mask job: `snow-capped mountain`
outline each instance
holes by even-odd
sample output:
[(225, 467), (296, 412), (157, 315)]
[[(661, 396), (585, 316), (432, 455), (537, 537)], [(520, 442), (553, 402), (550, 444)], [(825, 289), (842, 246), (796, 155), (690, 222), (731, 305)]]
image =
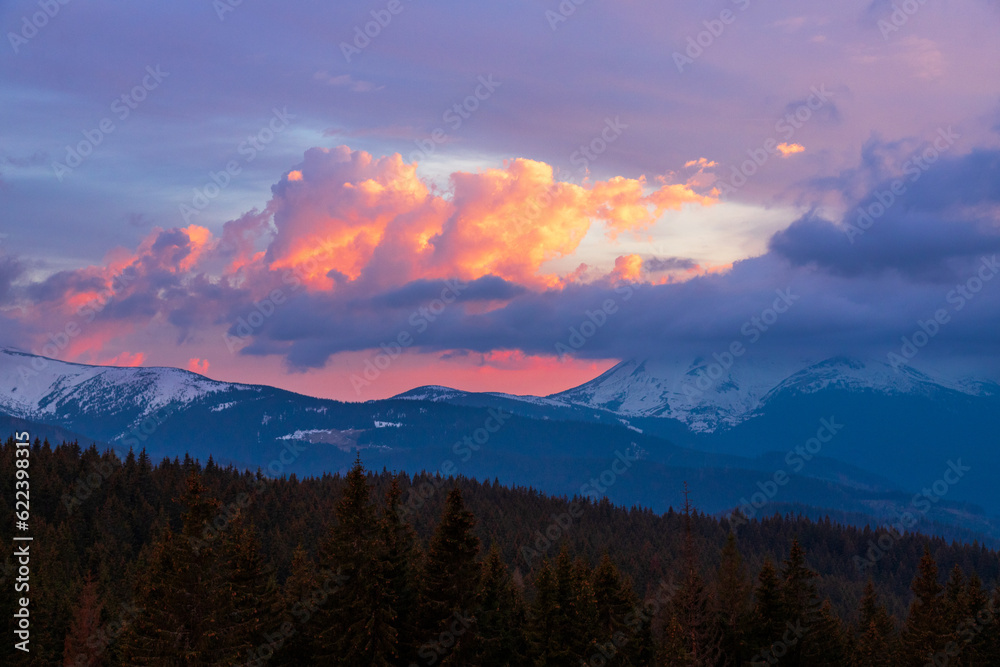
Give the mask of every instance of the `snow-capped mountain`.
[(259, 391), (258, 387), (213, 381), (198, 374), (176, 368), (156, 367), (116, 367), (94, 366), (63, 362), (3, 348), (0, 352), (0, 410), (13, 416), (30, 419), (67, 415), (71, 412), (78, 414), (99, 414), (109, 419), (126, 412), (138, 420), (171, 404), (185, 404), (212, 394), (243, 390), (251, 392)]
[(885, 395), (933, 397), (948, 391), (973, 396), (1000, 396), (1000, 386), (990, 381), (933, 377), (905, 365), (898, 369), (879, 361), (836, 357), (803, 367), (789, 362), (735, 360), (725, 368), (718, 360), (699, 358), (689, 364), (634, 360), (622, 362), (593, 380), (573, 389), (553, 395), (550, 399), (614, 412), (626, 417), (665, 417), (683, 422), (691, 431), (705, 433), (734, 426), (758, 414), (768, 402), (786, 394), (813, 394), (828, 389), (856, 392), (874, 392)]
[[(155, 460), (185, 455), (277, 474), (315, 474), (346, 469), (360, 452), (369, 467), (412, 471), (440, 469), (446, 463), (459, 474), (528, 485), (555, 494), (572, 494), (620, 452), (637, 446), (649, 454), (612, 493), (617, 502), (644, 504), (663, 511), (684, 481), (697, 480), (704, 509), (719, 512), (758, 490), (758, 483), (784, 468), (796, 481), (782, 492), (782, 502), (862, 513), (881, 504), (888, 489), (918, 490), (937, 479), (952, 461), (971, 468), (940, 505), (936, 520), (966, 522), (978, 511), (954, 504), (968, 501), (999, 513), (994, 471), (1000, 466), (1000, 388), (993, 382), (943, 379), (909, 369), (894, 370), (881, 363), (838, 358), (796, 367), (739, 360), (723, 372), (702, 359), (693, 363), (625, 362), (578, 388), (547, 397), (468, 392), (437, 386), (420, 387), (392, 399), (352, 403), (309, 397), (272, 387), (219, 382), (180, 369), (96, 367), (58, 361), (11, 350), (0, 350), (0, 426), (9, 431), (26, 429), (56, 442), (67, 439), (111, 445), (119, 453), (143, 449)], [(802, 469), (788, 467), (788, 456), (815, 434), (821, 418), (845, 425)], [(893, 490), (904, 507), (910, 495)], [(464, 446), (470, 436), (476, 438), (476, 449)]]

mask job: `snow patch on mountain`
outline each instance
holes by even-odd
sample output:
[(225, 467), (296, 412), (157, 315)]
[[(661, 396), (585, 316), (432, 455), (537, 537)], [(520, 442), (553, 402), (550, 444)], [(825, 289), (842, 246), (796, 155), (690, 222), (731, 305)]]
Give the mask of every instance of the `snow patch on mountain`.
[(155, 367), (103, 367), (78, 364), (40, 357), (9, 349), (0, 349), (0, 409), (14, 416), (25, 418), (61, 414), (63, 405), (76, 401), (84, 412), (99, 410), (104, 413), (136, 409), (142, 417), (172, 403), (188, 403), (208, 395), (236, 389), (259, 391), (259, 387), (214, 381), (191, 372), (173, 368)]
[(710, 358), (698, 358), (689, 363), (634, 360), (622, 362), (588, 383), (549, 398), (597, 409), (609, 410), (624, 417), (659, 417), (679, 420), (696, 432), (712, 432), (720, 428), (732, 427), (756, 414), (766, 402), (780, 394), (790, 392), (809, 394), (829, 389), (852, 391), (872, 391), (890, 395), (910, 395), (933, 396), (942, 391), (952, 391), (975, 396), (1000, 396), (1000, 386), (988, 381), (966, 379), (958, 380), (929, 375), (908, 366), (893, 367), (885, 362), (838, 357), (811, 364), (801, 361), (785, 361), (736, 359), (725, 368), (714, 355)]

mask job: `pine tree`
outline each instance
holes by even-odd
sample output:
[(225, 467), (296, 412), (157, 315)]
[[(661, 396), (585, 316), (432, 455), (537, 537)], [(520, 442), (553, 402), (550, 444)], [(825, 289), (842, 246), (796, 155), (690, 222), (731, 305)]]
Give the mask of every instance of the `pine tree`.
[(894, 624), (886, 609), (879, 603), (874, 584), (870, 579), (866, 584), (860, 605), (858, 624), (855, 631), (858, 638), (853, 655), (852, 664), (856, 667), (891, 667), (892, 663), (890, 653)]
[[(569, 586), (565, 587), (566, 594), (569, 596), (567, 606), (570, 611), (570, 641), (573, 653), (581, 660), (587, 660), (595, 654), (597, 647), (597, 634), (598, 612), (597, 602), (592, 583), (592, 570), (585, 560), (577, 558), (572, 564), (569, 574)], [(564, 550), (557, 562), (557, 576), (560, 572), (563, 553), (569, 558), (568, 547), (564, 546)]]
[(275, 664), (299, 665), (312, 664), (316, 661), (313, 637), (317, 625), (316, 616), (319, 609), (330, 602), (329, 594), (324, 591), (314, 563), (300, 543), (292, 554), (291, 569), (274, 608), (273, 618), (267, 626), (266, 635), (276, 637), (274, 642), (267, 641), (263, 654), (273, 653)]
[(546, 558), (537, 569), (534, 579), (535, 597), (529, 618), (528, 637), (531, 651), (536, 667), (544, 667), (555, 664), (554, 660), (562, 649), (558, 644), (561, 635), (559, 628), (562, 624), (562, 612), (558, 600), (558, 584), (555, 572), (550, 561)]
[(944, 588), (943, 605), (943, 611), (947, 628), (954, 629), (962, 622), (967, 612), (966, 583), (964, 574), (960, 566), (956, 563), (952, 569)]
[(785, 609), (782, 599), (782, 586), (772, 562), (768, 559), (761, 568), (754, 593), (754, 606), (752, 614), (751, 633), (752, 653), (759, 656), (769, 652), (773, 644), (780, 640), (786, 628), (786, 618)]
[(478, 639), (474, 664), (484, 667), (518, 667), (527, 661), (527, 645), (523, 630), (525, 623), (525, 609), (518, 590), (514, 587), (510, 574), (500, 556), (499, 548), (494, 544), (484, 562), (476, 613)]
[(989, 638), (987, 632), (990, 623), (994, 620), (993, 613), (990, 609), (990, 599), (983, 587), (979, 576), (974, 572), (969, 577), (964, 595), (965, 607), (965, 612), (956, 625), (956, 640), (961, 648), (961, 658), (964, 664), (969, 665), (991, 664), (989, 660)]
[(396, 616), (394, 623), (397, 635), (397, 664), (406, 666), (416, 659), (416, 645), (419, 640), (419, 627), (418, 612), (419, 594), (417, 578), (420, 558), (414, 531), (400, 516), (398, 510), (402, 505), (401, 499), (402, 493), (397, 479), (393, 478), (386, 496), (385, 504), (379, 526), (381, 534), (382, 557), (385, 563), (385, 577), (388, 588), (387, 595), (393, 602)]
[(847, 638), (840, 620), (835, 613), (829, 600), (824, 600), (821, 605), (813, 621), (802, 641), (803, 647), (803, 658), (801, 664), (820, 667), (839, 667), (848, 664)]
[(344, 583), (337, 595), (318, 610), (316, 636), (317, 659), (336, 662), (346, 666), (368, 666), (391, 667), (397, 658), (396, 650), (398, 641), (395, 625), (395, 612), (388, 582), (379, 528), (365, 472), (359, 457), (346, 477), (346, 486), (336, 508), (336, 522), (320, 549), (318, 563), (320, 570), (335, 573)]
[(434, 533), (429, 547), (424, 570), (420, 609), (424, 642), (418, 649), (438, 654), (443, 665), (468, 663), (475, 651), (476, 632), (474, 611), (481, 572), (481, 567), (477, 560), (481, 543), (473, 531), (475, 520), (472, 514), (465, 508), (461, 493), (456, 485), (448, 494), (441, 520)]
[(608, 667), (631, 667), (650, 664), (654, 651), (651, 624), (644, 621), (642, 615), (636, 613), (639, 603), (628, 580), (623, 578), (609, 555), (604, 554), (593, 574), (592, 585), (597, 606), (597, 621), (599, 650), (606, 658)]
[(63, 654), (63, 664), (67, 666), (85, 665), (96, 667), (104, 664), (103, 650), (99, 650), (99, 643), (95, 641), (99, 636), (101, 621), (102, 606), (97, 591), (97, 584), (88, 572), (70, 628), (65, 640)]
[(904, 664), (925, 664), (936, 653), (943, 650), (948, 640), (948, 632), (942, 595), (942, 587), (938, 580), (938, 567), (927, 546), (919, 563), (918, 570), (911, 587), (915, 598), (911, 604), (901, 638), (902, 646), (900, 655)]
[(721, 555), (721, 560), (716, 576), (716, 589), (714, 599), (714, 609), (722, 653), (721, 664), (726, 665), (742, 665), (745, 660), (749, 658), (747, 651), (749, 639), (746, 634), (752, 591), (752, 586), (733, 533), (729, 533)]
[(687, 485), (685, 482), (683, 576), (680, 588), (672, 602), (672, 615), (680, 627), (682, 649), (679, 655), (673, 655), (675, 664), (696, 667), (715, 665), (720, 656), (720, 638), (716, 633), (717, 628), (713, 621), (710, 595), (698, 570), (698, 561), (694, 540), (692, 521), (692, 510)]
[(808, 633), (800, 638), (790, 639), (787, 654), (782, 660), (789, 665), (809, 664), (806, 657), (818, 655), (819, 649), (809, 646), (817, 641), (817, 635), (813, 632), (823, 619), (820, 612), (821, 604), (814, 580), (819, 576), (806, 565), (804, 551), (796, 538), (793, 538), (789, 555), (782, 566), (782, 606), (786, 621), (791, 623), (794, 627), (801, 627)]
[(532, 615), (532, 624), (535, 631), (532, 635), (536, 664), (548, 667), (574, 667), (599, 655), (597, 642), (598, 606), (590, 580), (589, 569), (580, 561), (573, 562), (567, 546), (563, 545), (552, 566), (546, 560), (536, 578), (536, 599)]
[(988, 608), (981, 615), (977, 615), (977, 620), (982, 626), (982, 643), (981, 648), (984, 664), (993, 665), (1000, 664), (1000, 584), (995, 589)]
[(126, 661), (134, 665), (160, 665), (164, 656), (171, 656), (176, 665), (229, 665), (237, 658), (228, 641), (225, 613), (227, 606), (224, 596), (225, 575), (218, 552), (219, 546), (215, 540), (206, 540), (204, 530), (218, 515), (219, 502), (205, 496), (205, 489), (197, 474), (193, 472), (187, 477), (182, 531), (175, 534), (167, 528), (147, 552), (136, 594), (137, 606), (142, 609), (125, 640)]
[(252, 650), (260, 643), (270, 617), (269, 612), (275, 608), (277, 585), (270, 567), (265, 563), (256, 531), (239, 515), (232, 520), (225, 533), (221, 545), (221, 557), (225, 560), (223, 590), (226, 602), (224, 610), (224, 624), (227, 641), (239, 662), (248, 662)]

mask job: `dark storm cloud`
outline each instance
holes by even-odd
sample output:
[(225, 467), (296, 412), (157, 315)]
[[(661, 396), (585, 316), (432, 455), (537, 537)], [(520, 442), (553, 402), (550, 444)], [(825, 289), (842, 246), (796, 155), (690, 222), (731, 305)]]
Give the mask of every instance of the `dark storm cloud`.
[[(969, 155), (953, 158), (943, 158), (924, 169), (912, 160), (904, 163), (904, 172), (899, 176), (881, 180), (850, 207), (843, 219), (836, 223), (813, 214), (803, 217), (772, 237), (770, 250), (797, 265), (814, 264), (825, 272), (847, 276), (872, 275), (894, 270), (914, 280), (945, 282), (958, 278), (984, 255), (1000, 251), (1000, 151), (975, 151)], [(868, 151), (863, 159), (881, 173), (881, 164), (871, 157), (874, 151)]]
[[(440, 296), (442, 290), (448, 288), (448, 284), (443, 281), (425, 280), (421, 279), (385, 293), (372, 300), (373, 305), (397, 308), (416, 307)], [(456, 296), (458, 301), (475, 301), (508, 300), (525, 292), (527, 288), (491, 275), (482, 277), (470, 282), (460, 284)]]
[(675, 257), (652, 257), (644, 260), (643, 266), (651, 272), (656, 272), (676, 270), (688, 270), (696, 268), (698, 265), (697, 261), (689, 258)]

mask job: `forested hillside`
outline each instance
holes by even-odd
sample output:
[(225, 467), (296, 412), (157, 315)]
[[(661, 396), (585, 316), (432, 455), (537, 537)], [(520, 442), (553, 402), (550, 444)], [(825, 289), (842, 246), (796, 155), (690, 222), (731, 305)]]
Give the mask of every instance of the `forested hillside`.
[[(706, 516), (689, 507), (661, 514), (582, 498), (551, 498), (530, 490), (462, 478), (365, 472), (358, 463), (346, 476), (273, 478), (187, 459), (154, 463), (141, 451), (120, 462), (113, 454), (36, 442), (30, 453), (32, 536), (31, 584), (32, 642), (27, 658), (6, 642), (0, 652), (4, 664), (67, 665), (704, 665), (1000, 665), (998, 554), (978, 545), (947, 544), (941, 539), (863, 530), (792, 516), (733, 522)], [(11, 438), (0, 453), (0, 526), (13, 527), (14, 444)], [(17, 572), (9, 555), (0, 566), (4, 589), (10, 590)], [(11, 620), (15, 601), (4, 594), (0, 611)]]

